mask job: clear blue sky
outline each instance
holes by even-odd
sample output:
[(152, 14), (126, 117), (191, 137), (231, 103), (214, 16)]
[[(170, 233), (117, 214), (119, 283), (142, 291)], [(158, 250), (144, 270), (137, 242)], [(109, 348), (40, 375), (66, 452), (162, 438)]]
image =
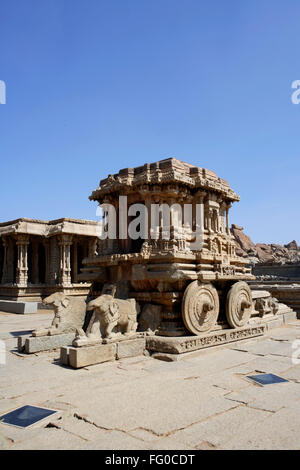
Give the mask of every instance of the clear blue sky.
[(291, 103), (291, 83), (300, 78), (299, 41), (300, 29), (300, 1), (292, 0), (204, 0), (0, 0), (1, 21), (0, 32), (0, 79), (7, 83), (7, 105), (0, 105), (1, 221), (22, 217), (49, 219), (64, 217), (96, 219), (96, 204), (87, 199), (102, 178), (127, 166), (135, 166), (172, 156), (215, 171), (221, 177), (226, 178), (241, 196), (241, 201), (231, 210), (231, 222), (242, 225), (254, 241), (286, 243), (294, 238), (300, 243), (299, 190), (300, 154), (300, 106)]

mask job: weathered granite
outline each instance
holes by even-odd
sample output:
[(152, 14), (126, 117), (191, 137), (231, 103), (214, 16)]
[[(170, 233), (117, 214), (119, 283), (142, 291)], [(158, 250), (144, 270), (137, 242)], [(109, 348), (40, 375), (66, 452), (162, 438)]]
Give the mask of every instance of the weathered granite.
[(270, 292), (273, 297), (277, 298), (281, 302), (287, 305), (294, 310), (300, 315), (300, 281), (294, 281), (282, 280), (278, 279), (270, 280), (265, 279), (265, 280), (251, 282), (251, 288), (257, 290), (266, 290)]
[(37, 312), (38, 307), (38, 303), (36, 302), (24, 302), (18, 301), (4, 300), (0, 300), (0, 311), (18, 314), (32, 314)]
[(74, 333), (68, 333), (66, 334), (57, 335), (51, 336), (31, 337), (21, 337), (23, 336), (18, 337), (18, 348), (19, 352), (24, 352), (30, 354), (42, 351), (47, 351), (59, 348), (66, 345), (70, 345), (74, 339), (75, 335)]
[(124, 341), (117, 343), (117, 359), (121, 359), (123, 358), (139, 356), (144, 354), (146, 347), (146, 342), (145, 338), (141, 338), (139, 339), (134, 339), (132, 340)]
[[(92, 345), (77, 347), (73, 347), (65, 346), (60, 349), (60, 360), (61, 364), (75, 368), (77, 368), (109, 361), (112, 361), (125, 358), (140, 356), (144, 354), (146, 350), (146, 343), (145, 338), (136, 338), (127, 340), (123, 338), (118, 342), (113, 342), (104, 344), (99, 343)], [(111, 348), (107, 348), (106, 346), (111, 346)], [(78, 352), (82, 350), (84, 352)]]
[(90, 221), (65, 218), (50, 221), (46, 221), (24, 218), (0, 223), (0, 266), (0, 296), (3, 300), (40, 301), (58, 290), (65, 293), (80, 296), (87, 295), (90, 287), (90, 283), (79, 283), (78, 276), (83, 257), (93, 255), (97, 243), (98, 225), (97, 221)]
[(92, 346), (80, 347), (81, 348), (71, 347), (69, 349), (69, 364), (71, 367), (76, 369), (91, 365), (115, 360), (116, 356), (116, 352), (117, 348), (115, 343), (110, 344), (97, 344)]
[[(119, 214), (119, 231), (113, 239), (107, 238), (99, 241), (97, 254), (84, 260), (84, 265), (80, 279), (93, 281), (92, 291), (99, 292), (105, 283), (123, 284), (127, 289), (127, 295), (119, 299), (134, 298), (144, 311), (142, 315), (144, 326), (149, 332), (154, 331), (163, 336), (183, 336), (189, 333), (197, 335), (203, 332), (213, 331), (220, 319), (219, 312), (225, 309), (228, 322), (232, 327), (241, 327), (247, 323), (251, 310), (251, 293), (245, 281), (253, 278), (246, 260), (237, 256), (233, 237), (230, 232), (229, 221), (229, 211), (233, 202), (239, 201), (239, 197), (230, 187), (229, 183), (216, 175), (213, 171), (192, 165), (174, 158), (167, 159), (135, 168), (123, 169), (101, 181), (99, 187), (91, 194), (90, 199), (102, 204), (109, 204), (112, 209), (111, 214)], [(120, 228), (129, 234), (131, 222), (126, 213), (136, 204), (142, 204), (148, 214), (148, 223), (153, 207), (164, 205), (169, 212), (168, 220), (149, 221), (142, 238), (133, 239), (120, 233)], [(186, 203), (197, 215), (197, 230), (192, 230), (193, 222), (176, 224), (176, 216), (181, 212)], [(146, 305), (158, 306), (156, 318), (149, 318), (144, 314)], [(119, 195), (126, 195), (125, 207), (120, 199)], [(197, 245), (192, 241), (197, 237)]]
[(57, 335), (69, 333), (76, 333), (76, 331), (83, 328), (86, 312), (86, 303), (84, 298), (80, 298), (68, 296), (61, 292), (56, 292), (43, 300), (44, 305), (51, 306), (54, 310), (54, 317), (51, 326), (48, 328), (40, 328), (33, 331), (32, 335), (36, 337), (50, 335)]
[(60, 348), (60, 362), (62, 365), (69, 366), (69, 351), (70, 347), (68, 346), (64, 346)]
[(154, 336), (146, 338), (146, 346), (148, 350), (155, 352), (163, 352), (173, 354), (180, 354), (192, 351), (206, 348), (221, 345), (228, 343), (263, 335), (265, 332), (265, 325), (257, 325), (255, 326), (250, 326), (234, 329), (224, 329), (224, 330), (199, 336), (179, 337), (164, 337)]
[[(84, 369), (72, 370), (57, 366), (53, 359), (57, 358), (57, 353), (35, 354), (22, 359), (10, 347), (7, 351), (8, 367), (0, 366), (0, 412), (4, 413), (25, 403), (36, 404), (50, 408), (62, 410), (62, 419), (50, 419), (55, 427), (24, 430), (0, 423), (0, 433), (4, 449), (66, 449), (75, 448), (81, 450), (85, 448), (118, 450), (123, 448), (134, 449), (172, 448), (179, 450), (187, 446), (192, 454), (203, 448), (219, 449), (228, 448), (293, 449), (299, 449), (300, 416), (299, 395), (300, 365), (291, 367), (292, 342), (300, 336), (300, 321), (291, 324), (263, 336), (237, 343), (238, 348), (247, 343), (251, 348), (250, 353), (232, 348), (234, 343), (189, 354), (188, 358), (171, 364), (144, 357), (125, 359), (93, 366), (89, 371)], [(49, 314), (39, 313), (31, 316), (1, 314), (1, 340), (9, 340), (18, 331), (37, 328), (50, 320)], [(243, 376), (251, 374), (255, 371), (278, 374), (297, 383), (259, 388), (245, 380)], [(275, 343), (276, 349), (263, 348), (264, 343)], [(273, 353), (288, 353), (288, 347), (291, 356), (275, 355)]]

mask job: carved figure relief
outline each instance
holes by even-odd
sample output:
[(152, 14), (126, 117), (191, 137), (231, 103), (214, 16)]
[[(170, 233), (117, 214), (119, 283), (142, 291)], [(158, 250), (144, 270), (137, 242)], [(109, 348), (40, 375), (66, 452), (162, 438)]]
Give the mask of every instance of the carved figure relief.
[(54, 317), (51, 326), (48, 328), (43, 328), (37, 329), (32, 332), (32, 336), (38, 336), (55, 335), (75, 332), (83, 327), (86, 313), (86, 303), (84, 299), (75, 297), (67, 296), (61, 292), (56, 292), (43, 300), (43, 304), (53, 307), (54, 311)]

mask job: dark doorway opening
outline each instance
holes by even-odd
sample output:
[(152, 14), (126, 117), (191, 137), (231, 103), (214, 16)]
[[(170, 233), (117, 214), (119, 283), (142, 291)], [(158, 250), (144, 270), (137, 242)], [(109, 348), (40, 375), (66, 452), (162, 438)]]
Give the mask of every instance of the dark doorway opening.
[(45, 284), (45, 279), (46, 261), (46, 257), (45, 248), (43, 244), (41, 242), (38, 247), (38, 271), (39, 283)]

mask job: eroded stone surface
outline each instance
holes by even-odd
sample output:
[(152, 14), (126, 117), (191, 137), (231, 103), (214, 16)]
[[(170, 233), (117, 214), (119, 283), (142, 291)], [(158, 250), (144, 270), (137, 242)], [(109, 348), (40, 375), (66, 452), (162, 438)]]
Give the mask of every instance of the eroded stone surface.
[(228, 343), (263, 335), (265, 332), (265, 325), (258, 325), (256, 326), (248, 326), (241, 328), (227, 330), (223, 330), (219, 332), (204, 334), (198, 336), (180, 337), (168, 337), (152, 336), (146, 339), (147, 349), (157, 352), (163, 352), (171, 354), (180, 354), (205, 348), (221, 345)]
[[(26, 354), (30, 354), (41, 351), (46, 351), (54, 349), (59, 348), (66, 345), (71, 345), (75, 337), (75, 333), (68, 333), (64, 334), (49, 336), (33, 337), (29, 337), (25, 339), (25, 343), (24, 347)], [(20, 351), (20, 346), (19, 349)]]
[(75, 369), (79, 368), (108, 361), (113, 361), (116, 356), (116, 344), (98, 344), (96, 345), (92, 345), (80, 348), (70, 347), (69, 350), (69, 365)]
[(117, 359), (120, 359), (129, 357), (133, 357), (143, 355), (144, 352), (146, 347), (146, 342), (144, 338), (139, 338), (141, 339), (136, 339), (125, 341), (124, 341), (117, 343)]
[[(45, 428), (41, 426), (25, 431), (0, 424), (0, 447), (7, 449), (118, 449), (211, 449), (232, 448), (299, 449), (299, 434), (300, 384), (297, 379), (299, 366), (291, 364), (291, 355), (278, 355), (277, 345), (285, 345), (293, 352), (292, 343), (299, 334), (298, 323), (270, 332), (274, 339), (268, 336), (247, 340), (244, 350), (232, 349), (232, 345), (225, 345), (223, 349), (207, 349), (203, 354), (191, 356), (179, 362), (167, 363), (142, 356), (75, 369), (58, 366), (58, 352), (43, 352), (27, 356), (17, 355), (8, 349), (6, 366), (0, 366), (0, 412), (4, 413), (27, 403), (61, 410), (61, 419), (52, 418), (52, 427)], [(49, 314), (36, 314), (31, 317), (22, 317), (24, 324), (23, 329), (18, 315), (1, 314), (2, 336), (5, 340), (14, 332), (41, 326), (49, 321)], [(258, 387), (245, 380), (244, 376), (257, 372), (276, 373), (293, 381), (264, 388)], [(269, 348), (274, 342), (276, 349)], [(255, 346), (259, 348), (258, 355)]]
[[(3, 268), (0, 273), (0, 296), (6, 299), (18, 300), (26, 302), (35, 301), (39, 302), (45, 297), (59, 290), (67, 295), (87, 296), (90, 287), (89, 283), (78, 284), (79, 278), (78, 265), (80, 266), (82, 256), (93, 255), (96, 249), (98, 223), (94, 221), (80, 220), (65, 218), (49, 221), (44, 221), (33, 219), (21, 218), (11, 221), (0, 223), (0, 238), (3, 245), (4, 257)], [(14, 270), (14, 253), (17, 253), (16, 268)], [(39, 260), (43, 262), (42, 272), (39, 266)]]
[(86, 312), (86, 302), (84, 298), (80, 298), (68, 296), (61, 292), (56, 292), (43, 300), (43, 304), (52, 307), (54, 311), (54, 317), (51, 326), (48, 328), (37, 329), (32, 332), (32, 336), (39, 337), (49, 335), (51, 336), (72, 333), (76, 334), (76, 331), (83, 328)]

